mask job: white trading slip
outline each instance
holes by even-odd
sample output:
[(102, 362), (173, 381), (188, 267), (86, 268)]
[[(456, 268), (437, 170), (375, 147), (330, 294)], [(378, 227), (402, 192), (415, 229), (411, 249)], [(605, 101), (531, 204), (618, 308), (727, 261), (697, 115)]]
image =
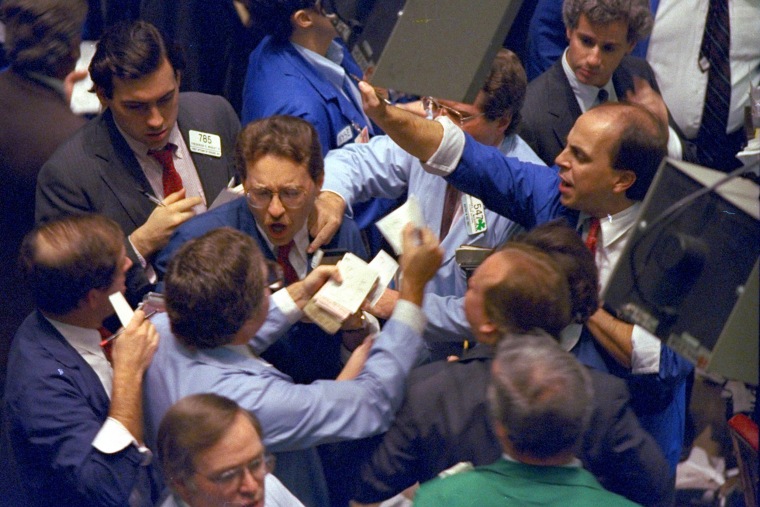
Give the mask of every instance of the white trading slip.
[(391, 245), (397, 255), (403, 254), (402, 240), (404, 227), (411, 222), (416, 228), (423, 228), (425, 225), (418, 200), (415, 195), (410, 195), (405, 203), (394, 211), (375, 223), (377, 227), (386, 239)]
[(384, 250), (380, 250), (373, 260), (368, 265), (378, 273), (378, 283), (374, 290), (367, 297), (371, 307), (377, 304), (385, 290), (395, 275), (400, 265)]
[(306, 305), (303, 311), (310, 319), (326, 332), (330, 334), (336, 333), (344, 321), (351, 315), (357, 312), (362, 303), (374, 287), (378, 279), (378, 273), (360, 258), (349, 252), (345, 254), (338, 267), (343, 282), (339, 284), (335, 280), (331, 279), (318, 291)]
[[(71, 110), (76, 114), (96, 114), (100, 112), (101, 105), (96, 94), (89, 91), (93, 85), (89, 72), (85, 78), (75, 83), (73, 87), (70, 106)], [(77, 71), (82, 70), (88, 70), (89, 65), (96, 49), (96, 41), (82, 41), (80, 45), (80, 57), (77, 62), (75, 68)]]
[(132, 319), (134, 315), (134, 311), (126, 300), (124, 296), (120, 291), (109, 296), (109, 299), (123, 327), (126, 327)]

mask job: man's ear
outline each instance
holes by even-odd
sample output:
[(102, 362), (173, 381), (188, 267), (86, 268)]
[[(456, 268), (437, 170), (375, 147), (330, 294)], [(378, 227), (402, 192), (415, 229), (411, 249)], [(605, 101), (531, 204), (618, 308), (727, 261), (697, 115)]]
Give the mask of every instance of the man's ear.
[(616, 170), (617, 174), (616, 181), (613, 186), (613, 192), (618, 193), (625, 193), (628, 189), (632, 187), (635, 182), (637, 178), (636, 173), (631, 170), (624, 169), (620, 170)]
[(294, 29), (298, 28), (303, 29), (310, 28), (313, 24), (313, 12), (308, 9), (299, 9), (291, 15), (291, 23)]
[(173, 478), (168, 481), (170, 486), (187, 504), (191, 499), (193, 494), (197, 489), (194, 483), (189, 479), (185, 480), (181, 480)]
[(511, 112), (506, 112), (502, 117), (497, 120), (497, 124), (498, 128), (504, 132), (508, 129), (511, 123), (513, 116)]
[(106, 109), (109, 105), (111, 100), (107, 98), (105, 92), (101, 87), (96, 86), (94, 87), (96, 95), (103, 109)]

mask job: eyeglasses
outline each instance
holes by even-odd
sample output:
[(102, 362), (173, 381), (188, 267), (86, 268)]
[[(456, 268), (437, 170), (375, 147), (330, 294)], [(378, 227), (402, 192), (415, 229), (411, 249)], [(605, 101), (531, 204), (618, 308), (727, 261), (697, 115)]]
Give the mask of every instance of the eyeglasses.
[(441, 104), (433, 98), (428, 96), (422, 98), (422, 103), (425, 110), (435, 118), (442, 114), (446, 114), (448, 117), (462, 126), (467, 122), (474, 119), (485, 115), (485, 112), (483, 112), (468, 116), (463, 115), (460, 111), (445, 105)]
[(207, 476), (196, 472), (211, 482), (221, 487), (226, 488), (239, 487), (242, 482), (246, 470), (258, 481), (262, 481), (266, 475), (274, 469), (275, 457), (270, 454), (264, 454), (257, 457), (245, 464), (221, 472), (212, 476)]
[[(305, 205), (307, 193), (305, 189), (289, 187), (281, 189), (276, 193), (281, 203), (285, 208), (292, 209), (296, 209)], [(263, 188), (254, 188), (247, 191), (245, 195), (248, 203), (252, 208), (261, 209), (268, 207), (275, 193), (271, 189)]]
[(284, 287), (284, 275), (283, 268), (277, 262), (268, 260), (266, 261), (267, 275), (267, 286), (271, 292), (275, 292), (283, 287)]

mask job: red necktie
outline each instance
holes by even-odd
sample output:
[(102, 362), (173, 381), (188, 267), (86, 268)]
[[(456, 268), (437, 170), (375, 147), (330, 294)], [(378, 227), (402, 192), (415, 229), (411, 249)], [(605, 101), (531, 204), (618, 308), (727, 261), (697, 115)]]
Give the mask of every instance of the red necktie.
[[(101, 343), (102, 348), (105, 356), (107, 360), (110, 364), (113, 364), (112, 357), (112, 346), (114, 342), (110, 341), (106, 343)], [(98, 330), (102, 340), (105, 340), (113, 335), (111, 331), (104, 326), (101, 326)]]
[(298, 275), (289, 259), (289, 254), (295, 242), (291, 240), (291, 242), (286, 245), (277, 247), (277, 262), (282, 267), (286, 286), (299, 280)]
[(455, 214), (457, 205), (459, 201), (460, 193), (458, 190), (449, 183), (447, 183), (446, 191), (445, 193), (441, 224), (439, 235), (439, 241), (441, 241), (445, 238), (449, 231)]
[(173, 161), (173, 156), (175, 145), (171, 143), (167, 143), (165, 147), (161, 149), (153, 151), (149, 151), (148, 154), (156, 159), (163, 168), (162, 179), (164, 198), (171, 194), (180, 190), (183, 188), (182, 180), (179, 174), (176, 170)]
[(598, 235), (600, 228), (600, 222), (598, 218), (592, 217), (589, 220), (589, 225), (588, 234), (585, 243), (593, 255), (595, 256), (598, 239)]

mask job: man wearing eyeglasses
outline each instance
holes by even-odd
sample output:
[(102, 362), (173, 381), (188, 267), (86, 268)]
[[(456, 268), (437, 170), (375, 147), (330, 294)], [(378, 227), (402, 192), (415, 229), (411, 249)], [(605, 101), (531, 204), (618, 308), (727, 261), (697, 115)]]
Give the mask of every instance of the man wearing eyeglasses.
[[(248, 124), (240, 136), (236, 150), (236, 165), (243, 182), (245, 196), (191, 219), (176, 230), (156, 262), (159, 274), (165, 271), (169, 261), (181, 245), (219, 227), (232, 227), (253, 237), (268, 260), (278, 262), (283, 269), (286, 285), (304, 278), (312, 268), (314, 256), (306, 253), (310, 240), (306, 223), (322, 185), (324, 170), (319, 140), (314, 127), (304, 120), (290, 116), (274, 116)], [(345, 330), (333, 335), (326, 334), (314, 324), (300, 323), (292, 327), (286, 335), (268, 349), (262, 356), (298, 383), (308, 383), (318, 379), (334, 379), (342, 369), (341, 354), (342, 337), (364, 332), (363, 322), (358, 317), (347, 322)], [(345, 221), (325, 249), (336, 249), (350, 252), (366, 260), (367, 254), (356, 224), (350, 219)]]
[[(465, 274), (455, 261), (455, 252), (462, 244), (491, 248), (501, 245), (520, 229), (514, 222), (486, 209), (468, 227), (467, 222), (475, 213), (478, 203), (458, 193), (443, 180), (424, 171), (418, 160), (405, 152), (387, 136), (376, 136), (366, 144), (354, 144), (330, 152), (325, 160), (326, 173), (323, 191), (317, 201), (320, 222), (324, 225), (311, 246), (315, 246), (340, 224), (347, 207), (351, 213), (354, 205), (375, 197), (395, 199), (407, 193), (418, 197), (426, 225), (438, 234), (445, 253), (442, 267), (428, 286), (425, 312), (429, 319), (425, 340), (438, 342), (434, 356), (460, 352), (462, 340), (472, 336), (464, 315), (462, 301), (467, 285)], [(517, 56), (509, 50), (499, 50), (487, 77), (473, 104), (426, 97), (421, 102), (429, 117), (446, 116), (481, 143), (499, 148), (504, 154), (539, 164), (543, 163), (515, 132), (520, 122), (520, 111), (526, 88), (525, 72)], [(379, 304), (372, 310), (378, 317), (385, 318), (392, 311), (397, 295), (396, 291), (388, 289)]]
[(173, 492), (160, 507), (200, 507), (230, 505), (262, 507), (303, 507), (302, 503), (271, 473), (274, 467), (274, 456), (267, 453), (262, 441), (262, 428), (257, 418), (251, 413), (242, 409), (234, 400), (212, 393), (202, 393), (185, 397), (173, 405), (165, 415), (159, 428), (157, 448), (161, 458), (161, 464), (166, 480)]

